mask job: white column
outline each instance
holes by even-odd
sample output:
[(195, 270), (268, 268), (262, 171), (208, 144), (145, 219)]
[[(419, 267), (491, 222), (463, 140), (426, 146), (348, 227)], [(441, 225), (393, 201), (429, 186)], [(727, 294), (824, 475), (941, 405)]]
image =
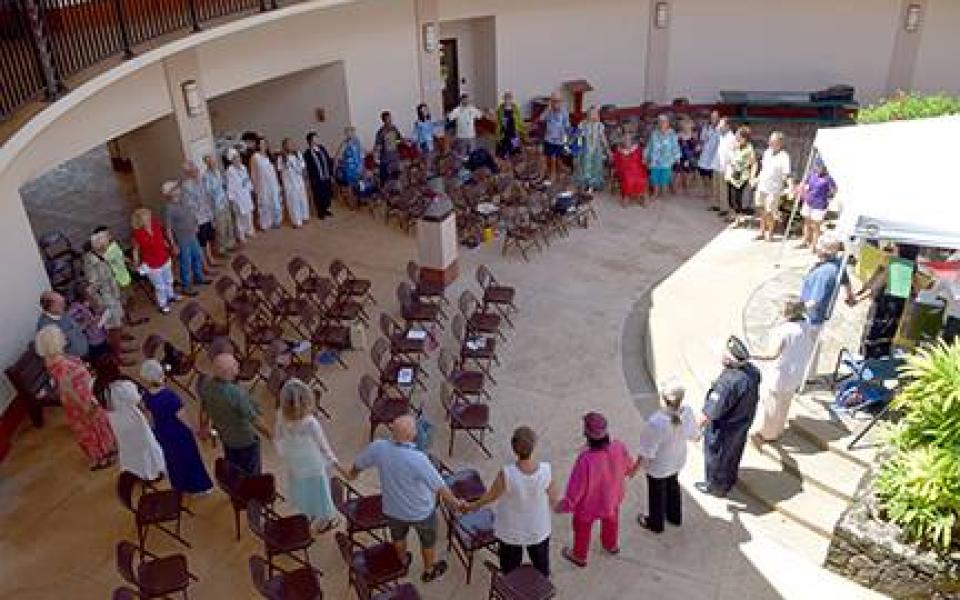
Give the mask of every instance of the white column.
[(184, 157), (199, 163), (203, 155), (214, 151), (214, 143), (209, 112), (203, 89), (199, 63), (195, 50), (188, 50), (172, 56), (164, 60), (164, 68), (174, 116), (179, 132)]
[[(443, 104), (442, 100), (443, 84), (441, 73), (439, 43), (439, 0), (414, 0), (415, 6), (417, 33), (417, 50), (419, 73), (420, 94), (423, 102), (427, 104), (432, 115), (436, 117), (443, 115)], [(434, 46), (432, 50), (427, 49), (428, 42)]]

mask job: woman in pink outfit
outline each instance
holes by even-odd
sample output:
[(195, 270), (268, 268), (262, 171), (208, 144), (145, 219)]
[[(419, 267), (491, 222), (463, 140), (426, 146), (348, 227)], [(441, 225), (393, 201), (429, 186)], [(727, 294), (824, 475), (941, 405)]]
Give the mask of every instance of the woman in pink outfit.
[(619, 552), (618, 535), (619, 509), (625, 495), (625, 480), (636, 473), (637, 466), (626, 446), (620, 440), (610, 440), (605, 416), (593, 411), (584, 416), (584, 432), (587, 444), (578, 457), (569, 479), (565, 495), (556, 508), (558, 513), (573, 513), (572, 524), (574, 535), (574, 548), (563, 547), (561, 554), (564, 558), (580, 567), (585, 567), (593, 523), (597, 520), (601, 521), (601, 541), (605, 550), (613, 555)]

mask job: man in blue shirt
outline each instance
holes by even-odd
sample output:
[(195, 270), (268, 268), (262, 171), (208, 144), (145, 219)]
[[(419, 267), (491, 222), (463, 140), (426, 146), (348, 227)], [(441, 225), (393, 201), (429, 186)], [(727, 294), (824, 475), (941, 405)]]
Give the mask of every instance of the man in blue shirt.
[(357, 457), (347, 475), (350, 480), (356, 479), (360, 472), (373, 466), (378, 469), (381, 485), (383, 514), (387, 517), (392, 541), (400, 556), (406, 556), (406, 537), (411, 527), (415, 529), (420, 540), (424, 566), (423, 581), (429, 582), (441, 577), (447, 568), (446, 560), (435, 561), (435, 545), (438, 537), (437, 496), (461, 511), (467, 505), (453, 494), (425, 453), (417, 449), (413, 442), (416, 437), (416, 420), (409, 414), (398, 417), (390, 424), (393, 440), (377, 440), (368, 445)]
[(539, 121), (544, 124), (543, 151), (546, 162), (547, 177), (552, 181), (556, 180), (557, 170), (559, 159), (562, 155), (570, 124), (569, 116), (562, 104), (562, 100), (559, 94), (555, 92), (550, 98), (548, 107), (540, 114)]
[(825, 235), (819, 239), (816, 247), (817, 263), (809, 270), (802, 283), (801, 297), (805, 305), (811, 335), (814, 342), (808, 372), (808, 378), (815, 376), (819, 357), (819, 336), (824, 323), (830, 318), (831, 305), (838, 279), (845, 289), (847, 302), (851, 302), (854, 296), (850, 282), (845, 272), (841, 274), (841, 261), (837, 255), (842, 249), (842, 243), (833, 237)]

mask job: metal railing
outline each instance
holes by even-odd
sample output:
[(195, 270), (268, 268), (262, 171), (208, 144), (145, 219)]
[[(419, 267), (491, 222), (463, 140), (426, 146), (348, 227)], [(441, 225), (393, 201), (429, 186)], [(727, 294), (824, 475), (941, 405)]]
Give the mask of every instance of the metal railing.
[[(198, 31), (210, 22), (278, 8), (278, 0), (0, 0), (0, 121), (5, 120), (26, 103), (41, 100), (52, 101), (66, 91), (65, 81), (115, 56), (130, 58), (141, 45), (159, 38)], [(300, 0), (285, 0), (290, 3)]]

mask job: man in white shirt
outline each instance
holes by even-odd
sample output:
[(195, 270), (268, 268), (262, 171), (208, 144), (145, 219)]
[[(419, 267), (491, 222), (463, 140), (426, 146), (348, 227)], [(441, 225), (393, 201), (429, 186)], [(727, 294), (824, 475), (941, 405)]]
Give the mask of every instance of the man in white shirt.
[(721, 118), (716, 126), (720, 137), (712, 165), (712, 186), (715, 205), (713, 209), (718, 211), (722, 217), (728, 213), (727, 190), (725, 175), (732, 153), (737, 144), (736, 135), (732, 126), (726, 118)]
[(776, 224), (779, 218), (779, 210), (780, 202), (786, 188), (791, 186), (791, 179), (790, 175), (791, 167), (789, 155), (783, 148), (783, 136), (781, 132), (776, 131), (770, 134), (768, 147), (763, 154), (759, 173), (753, 183), (756, 191), (756, 206), (760, 216), (760, 234), (756, 239), (771, 241)]
[(455, 121), (456, 129), (456, 146), (459, 151), (468, 154), (476, 148), (476, 136), (475, 121), (484, 117), (484, 112), (472, 105), (468, 94), (464, 93), (461, 97), (460, 105), (452, 110), (448, 115), (448, 121)]

